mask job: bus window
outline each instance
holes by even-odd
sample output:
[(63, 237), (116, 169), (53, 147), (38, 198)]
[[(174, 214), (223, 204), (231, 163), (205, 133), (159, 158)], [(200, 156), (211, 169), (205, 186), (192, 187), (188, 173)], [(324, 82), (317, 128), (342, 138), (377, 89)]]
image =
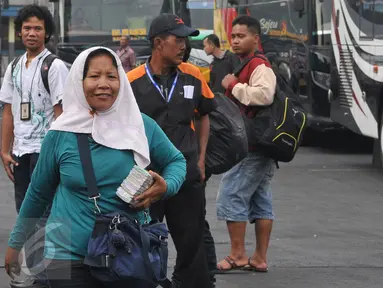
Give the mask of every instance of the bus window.
[(241, 6), (246, 9), (246, 13), (258, 19), (261, 25), (262, 34), (272, 37), (279, 37), (290, 38), (296, 40), (307, 40), (307, 15), (299, 15), (299, 12), (294, 11), (293, 0), (283, 1), (279, 1), (259, 0), (257, 1), (247, 1), (249, 4)]
[[(175, 0), (65, 0), (64, 9), (61, 14), (60, 25), (63, 31), (61, 35), (61, 42), (68, 42), (72, 43), (76, 41), (83, 42), (101, 42), (113, 36), (113, 40), (116, 41), (123, 35), (130, 35), (132, 40), (139, 39), (146, 39), (150, 24), (154, 18), (162, 13), (173, 13), (183, 18), (186, 24), (198, 29), (213, 31), (214, 24), (213, 22), (214, 0), (191, 0), (187, 1)], [(91, 38), (97, 37), (100, 41)]]
[(213, 13), (214, 9), (214, 0), (203, 0), (205, 1), (197, 0), (188, 0), (187, 5), (190, 15), (191, 22), (190, 24), (193, 28), (201, 30), (209, 30), (212, 34), (214, 25)]
[(375, 5), (375, 20), (374, 34), (375, 38), (379, 39), (383, 39), (383, 1), (380, 1), (376, 0)]
[(90, 41), (89, 37), (96, 36), (106, 39), (107, 36), (113, 36), (115, 41), (122, 35), (130, 35), (134, 37), (146, 37), (150, 23), (156, 16), (160, 14), (161, 8), (163, 4), (163, 0), (107, 0), (66, 0), (65, 3), (63, 23), (65, 42), (81, 41), (82, 42)]
[(373, 39), (374, 35), (374, 0), (364, 0), (360, 5), (360, 20), (359, 27), (360, 27), (359, 34), (360, 38), (364, 38)]
[[(346, 0), (348, 5), (353, 9), (353, 11), (359, 15), (360, 9), (360, 1), (362, 0)], [(357, 25), (359, 24), (358, 22)]]
[(331, 46), (331, 18), (332, 4), (332, 0), (316, 0), (315, 7), (314, 5), (315, 11), (313, 19), (313, 45), (324, 46)]

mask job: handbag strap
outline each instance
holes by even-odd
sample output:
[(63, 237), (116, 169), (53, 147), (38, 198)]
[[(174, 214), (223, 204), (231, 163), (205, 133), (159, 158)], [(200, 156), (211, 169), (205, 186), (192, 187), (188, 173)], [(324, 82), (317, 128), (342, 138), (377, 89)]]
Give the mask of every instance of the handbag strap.
[(93, 200), (98, 213), (101, 212), (97, 204), (96, 199), (100, 197), (100, 195), (96, 180), (96, 179), (92, 162), (90, 148), (88, 140), (88, 134), (76, 134), (80, 158), (81, 163), (84, 177), (87, 188), (88, 194), (88, 198)]

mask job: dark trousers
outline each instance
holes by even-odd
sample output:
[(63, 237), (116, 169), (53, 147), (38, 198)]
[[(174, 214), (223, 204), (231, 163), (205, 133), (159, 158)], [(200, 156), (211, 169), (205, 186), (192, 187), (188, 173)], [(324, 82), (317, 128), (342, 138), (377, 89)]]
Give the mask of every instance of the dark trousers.
[(165, 215), (170, 233), (175, 245), (177, 253), (176, 263), (173, 275), (173, 281), (178, 287), (187, 288), (206, 288), (211, 287), (203, 241), (204, 237), (205, 211), (205, 196), (204, 185), (198, 182), (192, 183), (185, 183), (177, 194), (169, 199), (155, 203), (150, 209), (152, 218), (162, 221)]
[(215, 247), (214, 238), (213, 238), (211, 233), (209, 224), (207, 220), (205, 220), (204, 229), (204, 247), (206, 255), (208, 268), (211, 282), (213, 287), (215, 282), (216, 282), (215, 276), (215, 272), (217, 269), (217, 261)]
[[(215, 246), (214, 239), (211, 233), (209, 224), (207, 220), (205, 220), (204, 227), (204, 245), (207, 261), (208, 268), (210, 276), (210, 280), (213, 286), (216, 281), (215, 277), (215, 273), (217, 269), (217, 260)], [(212, 175), (207, 172), (206, 171), (205, 188), (206, 188), (207, 183), (211, 176)], [(205, 218), (206, 216), (206, 196), (205, 198)]]
[[(44, 255), (45, 225), (51, 209), (48, 208), (43, 217), (38, 221), (34, 230), (28, 238), (28, 240), (25, 245), (25, 250), (26, 264), (31, 273), (40, 280), (46, 279), (43, 253)], [(14, 167), (14, 173), (15, 181), (14, 185), (15, 191), (16, 212), (19, 213), (21, 207), (31, 180), (31, 177), (39, 157), (39, 153), (35, 153), (31, 154), (26, 154), (20, 157), (14, 156), (12, 157), (20, 164)]]
[(14, 167), (14, 175), (15, 181), (14, 185), (15, 193), (15, 199), (16, 209), (17, 213), (19, 213), (21, 206), (26, 194), (28, 187), (30, 183), (32, 174), (38, 160), (39, 154), (34, 153), (32, 154), (26, 154), (20, 157), (13, 156), (14, 160), (17, 161), (19, 165)]
[(102, 283), (96, 279), (91, 275), (89, 267), (83, 264), (82, 261), (64, 261), (54, 260), (47, 265), (48, 283), (48, 287), (53, 288), (155, 288), (155, 285), (144, 281), (138, 280), (124, 280), (120, 282), (116, 282)]

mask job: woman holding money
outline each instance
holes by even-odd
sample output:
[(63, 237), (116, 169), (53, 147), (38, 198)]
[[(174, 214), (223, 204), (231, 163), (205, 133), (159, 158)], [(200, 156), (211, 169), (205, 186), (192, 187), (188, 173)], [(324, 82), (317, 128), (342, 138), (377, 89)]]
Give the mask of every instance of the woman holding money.
[[(68, 78), (63, 100), (63, 113), (54, 123), (44, 139), (39, 160), (36, 167), (24, 202), (9, 240), (5, 263), (7, 273), (12, 277), (14, 272), (19, 272), (18, 259), (19, 253), (36, 222), (43, 214), (47, 206), (53, 201), (51, 213), (47, 225), (45, 237), (45, 257), (50, 263), (48, 269), (49, 284), (51, 288), (66, 287), (105, 287), (90, 275), (89, 270), (83, 263), (95, 221), (95, 202), (88, 197), (78, 146), (76, 133), (87, 134), (95, 176), (100, 195), (96, 206), (100, 213), (109, 213), (117, 211), (125, 211), (141, 222), (147, 221), (147, 209), (153, 202), (176, 194), (184, 180), (186, 172), (186, 162), (181, 153), (176, 149), (156, 123), (150, 118), (140, 113), (129, 83), (117, 55), (112, 51), (103, 47), (95, 47), (82, 52), (73, 64)], [(141, 175), (147, 176), (143, 170), (150, 164), (162, 175), (150, 171), (152, 181), (143, 181), (136, 188), (132, 188), (135, 182), (131, 181), (127, 184), (125, 180), (129, 174), (136, 179)], [(112, 287), (151, 287), (137, 281), (127, 282), (122, 283), (111, 283)], [(121, 192), (121, 188), (140, 189), (144, 184), (148, 189), (140, 194), (131, 193), (128, 195)]]

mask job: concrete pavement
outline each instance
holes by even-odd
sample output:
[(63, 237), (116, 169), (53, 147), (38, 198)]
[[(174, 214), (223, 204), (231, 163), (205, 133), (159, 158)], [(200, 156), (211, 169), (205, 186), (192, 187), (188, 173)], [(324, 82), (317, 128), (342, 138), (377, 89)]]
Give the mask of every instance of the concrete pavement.
[[(344, 149), (312, 148), (302, 147), (293, 163), (282, 164), (274, 180), (274, 201), (276, 218), (269, 253), (270, 272), (266, 274), (242, 273), (218, 276), (217, 287), (257, 287), (320, 288), (334, 287), (341, 288), (358, 287), (379, 288), (383, 287), (383, 222), (379, 221), (383, 218), (383, 172), (371, 168), (371, 155), (352, 151), (344, 152)], [(15, 219), (15, 210), (13, 202), (13, 190), (2, 169), (0, 169), (0, 249), (0, 256), (3, 260), (8, 236)], [(211, 179), (207, 190), (208, 218), (216, 244), (218, 258), (221, 259), (229, 253), (229, 239), (225, 224), (217, 221), (215, 215), (215, 199), (220, 177), (216, 176)], [(254, 228), (249, 225), (246, 240), (246, 246), (249, 256), (254, 246)], [(0, 288), (7, 287), (8, 278), (1, 268), (0, 279)], [(169, 273), (174, 264), (175, 256), (174, 247), (170, 247)]]

